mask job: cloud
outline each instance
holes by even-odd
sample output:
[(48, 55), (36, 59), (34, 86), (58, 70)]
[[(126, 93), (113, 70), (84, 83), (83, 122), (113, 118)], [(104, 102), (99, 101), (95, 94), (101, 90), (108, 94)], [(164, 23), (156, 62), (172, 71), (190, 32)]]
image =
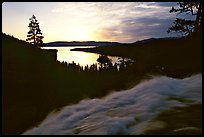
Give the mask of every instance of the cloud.
[(170, 27), (171, 26), (173, 21), (174, 21), (174, 18), (162, 19), (163, 18), (153, 17), (141, 17), (137, 18), (128, 18), (122, 19), (120, 23), (118, 25), (111, 28), (112, 27), (108, 27), (101, 29), (97, 30), (97, 32), (95, 32), (105, 39), (113, 41), (119, 40), (123, 40), (125, 42), (134, 42), (137, 40), (141, 40), (146, 38), (157, 37), (169, 37), (170, 35), (166, 32), (169, 26)]
[(176, 6), (178, 2), (155, 2), (155, 4), (161, 7), (169, 7)]
[[(177, 5), (176, 2), (69, 2), (31, 3), (28, 2), (24, 3), (12, 3), (7, 3), (3, 4), (2, 15), (3, 19), (2, 26), (4, 32), (15, 36), (19, 38), (25, 39), (28, 29), (26, 23), (32, 14), (35, 14), (40, 23), (42, 23), (41, 26), (42, 31), (45, 36), (44, 42), (50, 42), (51, 38), (54, 41), (62, 40), (67, 41), (73, 41), (72, 32), (73, 28), (83, 28), (89, 30), (86, 35), (97, 35), (94, 37), (98, 39), (89, 39), (97, 41), (102, 40), (108, 40), (122, 42), (134, 42), (141, 39), (146, 38), (164, 36), (171, 36), (165, 32), (171, 25), (176, 17), (180, 17), (195, 18), (190, 15), (185, 15), (185, 14), (177, 16), (175, 13), (169, 13), (170, 7)], [(141, 23), (134, 24), (135, 21)], [(123, 23), (129, 21), (131, 23)], [(15, 24), (12, 23), (18, 20)], [(148, 24), (148, 17), (150, 22)], [(14, 18), (8, 18), (12, 16)], [(137, 29), (141, 27), (141, 30)], [(130, 26), (123, 26), (128, 25)]]
[[(98, 23), (100, 26), (95, 33), (98, 34), (98, 38), (102, 38), (106, 40), (116, 41), (129, 42), (134, 42), (145, 38), (165, 36), (170, 36), (166, 31), (171, 25), (174, 20), (175, 16), (175, 15), (171, 14), (167, 11), (171, 8), (166, 5), (161, 3), (160, 4), (153, 2), (146, 2), (148, 3), (143, 2), (137, 3), (125, 3), (120, 4), (114, 3), (108, 5), (110, 6), (105, 6), (108, 4), (103, 3), (102, 5), (98, 4), (99, 7), (104, 7), (98, 9), (103, 9), (104, 13), (102, 14), (104, 15), (102, 20), (99, 20), (103, 23)], [(159, 5), (163, 5), (162, 9)], [(172, 3), (168, 3), (169, 6)]]
[[(175, 34), (170, 34), (166, 32), (167, 30), (172, 24), (176, 17), (176, 14), (170, 14), (169, 11), (172, 7), (178, 4), (175, 2), (116, 2), (94, 2), (96, 3), (90, 2), (87, 3), (81, 2), (77, 3), (60, 3), (57, 7), (53, 12), (59, 12), (64, 14), (68, 17), (71, 17), (71, 20), (67, 19), (67, 21), (71, 26), (77, 26), (72, 24), (83, 24), (83, 26), (92, 26), (88, 28), (94, 32), (94, 38), (98, 40), (113, 41), (128, 42), (135, 42), (135, 41), (153, 37), (164, 37), (175, 36)], [(180, 15), (183, 17), (188, 17), (185, 15)]]
[(198, 74), (184, 79), (177, 79), (169, 78), (164, 76), (158, 77), (154, 77), (152, 80), (144, 81), (140, 84), (129, 90), (112, 93), (103, 98), (99, 99), (91, 99), (83, 100), (77, 104), (67, 106), (61, 109), (61, 111), (55, 113), (51, 113), (42, 123), (35, 127), (25, 132), (24, 134), (40, 134), (45, 135), (49, 134), (54, 135), (69, 134), (67, 135), (78, 134), (83, 134), (87, 135), (98, 134), (102, 135), (133, 134), (142, 134), (146, 130), (152, 128), (160, 128), (166, 125), (162, 122), (152, 121), (151, 120), (162, 111), (171, 109), (172, 107), (179, 106), (185, 106), (190, 104), (185, 102), (181, 102), (175, 99), (169, 100), (168, 97), (182, 98), (186, 99), (191, 100), (191, 104), (196, 103), (202, 104), (202, 74)]
[[(141, 18), (138, 18), (130, 20), (128, 20), (121, 22), (121, 26), (123, 29), (124, 33), (128, 34), (133, 37), (134, 36), (138, 36), (140, 38), (149, 37), (147, 38), (154, 37), (167, 37), (169, 35), (166, 31), (169, 26), (170, 26), (174, 19), (173, 18), (165, 19), (158, 18), (154, 17), (146, 17)], [(129, 27), (130, 26), (132, 27)]]

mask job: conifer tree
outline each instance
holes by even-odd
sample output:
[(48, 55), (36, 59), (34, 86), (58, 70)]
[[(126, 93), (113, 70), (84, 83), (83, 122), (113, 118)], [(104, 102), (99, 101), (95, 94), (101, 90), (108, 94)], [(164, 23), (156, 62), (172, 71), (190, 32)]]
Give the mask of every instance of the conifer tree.
[(28, 41), (32, 41), (29, 43), (31, 43), (38, 46), (42, 46), (43, 42), (42, 40), (44, 37), (41, 32), (38, 21), (34, 15), (32, 15), (32, 17), (28, 20), (32, 20), (31, 21), (28, 26), (29, 27), (29, 31), (27, 37), (29, 37), (25, 40)]
[(194, 32), (199, 32), (201, 31), (202, 11), (202, 4), (199, 2), (178, 2), (179, 7), (177, 8), (171, 7), (173, 8), (169, 11), (170, 13), (174, 12), (179, 14), (184, 13), (189, 14), (189, 13), (194, 16), (195, 16), (195, 20), (190, 20), (178, 18), (173, 22), (173, 26), (169, 27), (167, 31), (169, 33), (173, 31), (177, 32), (181, 32), (185, 34), (183, 35), (188, 35)]

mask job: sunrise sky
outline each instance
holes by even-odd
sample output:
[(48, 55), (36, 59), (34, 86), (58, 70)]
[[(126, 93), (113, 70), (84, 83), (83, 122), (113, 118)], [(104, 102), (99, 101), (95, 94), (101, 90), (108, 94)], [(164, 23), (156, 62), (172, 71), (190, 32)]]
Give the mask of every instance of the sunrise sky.
[[(148, 38), (157, 37), (167, 37), (176, 36), (179, 34), (169, 34), (165, 31), (170, 27), (177, 16), (173, 13), (169, 13), (170, 8), (176, 5), (176, 2), (94, 2), (27, 2), (4, 2), (2, 5), (2, 32), (8, 34), (23, 40), (27, 38), (29, 19), (34, 14), (39, 22), (40, 28), (42, 32), (44, 37), (43, 42), (64, 41), (112, 41), (129, 43)], [(182, 15), (185, 16), (191, 16), (189, 15)]]

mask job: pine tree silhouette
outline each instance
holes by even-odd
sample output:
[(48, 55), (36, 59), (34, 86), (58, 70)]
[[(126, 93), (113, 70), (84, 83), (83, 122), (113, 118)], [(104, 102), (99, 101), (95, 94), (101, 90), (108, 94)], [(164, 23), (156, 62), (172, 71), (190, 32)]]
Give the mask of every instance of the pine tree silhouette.
[(31, 43), (38, 46), (42, 46), (43, 42), (42, 40), (44, 37), (41, 32), (38, 21), (34, 15), (32, 15), (32, 17), (28, 20), (31, 20), (31, 22), (30, 22), (28, 27), (29, 27), (30, 30), (29, 30), (26, 41), (32, 41), (29, 43)]
[(179, 6), (176, 10), (173, 6), (172, 9), (171, 8), (170, 13), (175, 12), (175, 13), (178, 12), (178, 14), (184, 13), (188, 14), (190, 13), (194, 16), (196, 16), (196, 19), (194, 20), (190, 20), (178, 18), (173, 22), (173, 26), (169, 27), (167, 31), (169, 33), (173, 31), (177, 32), (181, 32), (185, 34), (183, 35), (188, 35), (194, 32), (199, 32), (203, 29), (201, 29), (202, 19), (202, 4), (199, 2), (179, 2), (176, 4), (179, 4)]

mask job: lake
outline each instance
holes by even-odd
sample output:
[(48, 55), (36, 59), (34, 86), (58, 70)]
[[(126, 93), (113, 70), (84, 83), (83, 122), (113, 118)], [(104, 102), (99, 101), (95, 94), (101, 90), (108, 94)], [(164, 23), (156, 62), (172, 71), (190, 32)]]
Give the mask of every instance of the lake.
[[(86, 65), (90, 66), (90, 65), (98, 63), (97, 60), (99, 58), (99, 54), (94, 53), (90, 53), (81, 51), (71, 51), (71, 49), (78, 48), (92, 48), (95, 46), (73, 46), (69, 47), (44, 47), (41, 49), (56, 49), (58, 50), (57, 55), (57, 60), (61, 62), (66, 61), (64, 62), (71, 63), (74, 61), (77, 65), (79, 62), (80, 66), (86, 66)], [(108, 56), (111, 60), (114, 66), (115, 63), (119, 63), (118, 61), (118, 57), (110, 56)]]

